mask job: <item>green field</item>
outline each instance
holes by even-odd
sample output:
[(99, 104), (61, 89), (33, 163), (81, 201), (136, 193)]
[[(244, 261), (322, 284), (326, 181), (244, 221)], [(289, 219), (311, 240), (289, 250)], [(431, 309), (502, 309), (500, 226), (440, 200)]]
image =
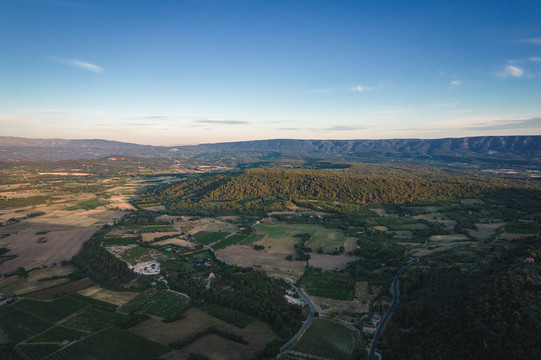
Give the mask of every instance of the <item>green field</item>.
[(505, 232), (509, 233), (518, 234), (528, 234), (533, 235), (537, 234), (537, 230), (536, 229), (528, 228), (510, 227), (506, 227), (505, 230)]
[(179, 317), (180, 317), (188, 302), (187, 298), (174, 292), (165, 290), (147, 290), (142, 292), (121, 308), (121, 310), (130, 313), (137, 312), (141, 312), (160, 317), (166, 321), (171, 321)]
[(144, 227), (144, 232), (167, 232), (176, 231), (176, 228), (172, 225), (150, 225)]
[(121, 258), (131, 264), (135, 264), (140, 262), (144, 262), (154, 260), (154, 257), (151, 255), (152, 249), (136, 246), (126, 250), (122, 253)]
[(34, 337), (28, 341), (32, 343), (39, 342), (61, 342), (65, 340), (71, 341), (79, 339), (87, 333), (80, 331), (76, 330), (67, 328), (62, 326), (56, 326)]
[(109, 204), (109, 202), (104, 200), (100, 200), (96, 198), (95, 199), (91, 199), (80, 202), (76, 205), (66, 208), (66, 210), (71, 211), (80, 209), (89, 210), (95, 209), (95, 208)]
[(252, 234), (245, 239), (239, 242), (239, 244), (246, 245), (252, 244), (252, 243), (262, 239), (264, 236), (265, 235), (257, 234)]
[(198, 243), (202, 245), (209, 245), (224, 238), (226, 236), (230, 234), (226, 232), (216, 232), (204, 231), (200, 231), (193, 235), (193, 239)]
[(60, 349), (62, 347), (57, 344), (22, 344), (17, 346), (17, 349), (27, 357), (32, 360), (37, 360), (41, 359), (54, 352)]
[(0, 343), (9, 342), (19, 342), (32, 336), (34, 336), (52, 326), (54, 324), (18, 310), (12, 305), (0, 308), (0, 327), (3, 331), (0, 331)]
[(171, 321), (179, 318), (186, 306), (188, 302), (187, 298), (181, 295), (174, 292), (168, 291), (162, 291), (158, 296), (154, 297), (151, 302), (145, 309), (144, 307), (144, 312), (150, 315), (154, 315), (160, 317), (166, 321)]
[(349, 300), (354, 289), (355, 284), (347, 276), (333, 271), (322, 271), (318, 269), (314, 269), (310, 271), (306, 271), (299, 281), (299, 285), (304, 287), (307, 291), (309, 295), (334, 299), (341, 300)]
[(139, 312), (141, 311), (152, 302), (153, 298), (154, 298), (158, 295), (160, 291), (151, 289), (152, 290), (147, 290), (140, 293), (135, 297), (119, 309), (124, 312), (130, 313), (135, 312)]
[(354, 337), (355, 331), (339, 323), (325, 319), (319, 318), (314, 320), (305, 332), (295, 344), (290, 349), (297, 352), (310, 355), (339, 360), (346, 360), (350, 358), (355, 348), (355, 339)]
[(140, 237), (109, 237), (104, 239), (103, 244), (104, 246), (108, 246), (121, 245), (119, 246), (125, 245), (136, 244), (140, 241)]
[[(258, 234), (263, 235), (272, 241), (276, 240), (281, 241), (299, 241), (294, 235), (305, 233), (311, 234), (311, 239), (307, 242), (306, 246), (311, 247), (314, 251), (321, 247), (325, 253), (331, 253), (343, 246), (346, 240), (346, 237), (342, 229), (328, 229), (320, 225), (302, 224), (282, 224), (276, 225), (272, 224), (270, 225), (259, 225), (255, 227)], [(262, 242), (266, 242), (264, 238)]]
[(231, 245), (237, 244), (243, 241), (249, 237), (246, 235), (235, 234), (228, 237), (213, 245), (211, 249), (218, 250), (224, 248)]
[(94, 308), (90, 308), (65, 322), (64, 325), (69, 327), (92, 332), (102, 329), (115, 324), (116, 322), (127, 318), (127, 316), (123, 314), (100, 310)]
[(51, 360), (90, 359), (111, 359), (138, 360), (157, 359), (162, 355), (171, 351), (169, 347), (159, 344), (116, 327), (112, 327), (96, 333), (83, 340), (68, 346), (46, 359)]
[(77, 299), (69, 297), (63, 297), (50, 301), (43, 301), (28, 299), (23, 299), (13, 304), (14, 307), (18, 309), (48, 320), (54, 322), (58, 321), (77, 311), (82, 309), (89, 304)]
[(115, 311), (116, 310), (118, 306), (110, 303), (92, 298), (76, 293), (73, 293), (66, 296), (68, 297), (85, 302), (88, 304), (93, 305), (94, 307), (102, 309), (111, 311)]

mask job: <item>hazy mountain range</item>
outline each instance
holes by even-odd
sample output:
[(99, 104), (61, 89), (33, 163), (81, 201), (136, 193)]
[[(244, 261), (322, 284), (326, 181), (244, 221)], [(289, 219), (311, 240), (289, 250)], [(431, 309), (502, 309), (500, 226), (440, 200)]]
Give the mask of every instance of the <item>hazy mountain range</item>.
[(83, 158), (98, 158), (111, 155), (127, 155), (143, 157), (165, 157), (224, 156), (257, 154), (256, 157), (263, 157), (267, 154), (285, 156), (293, 154), (324, 158), (328, 157), (349, 159), (362, 158), (405, 158), (464, 159), (496, 160), (537, 162), (541, 161), (541, 136), (490, 136), (436, 139), (399, 139), (377, 140), (305, 140), (283, 139), (246, 141), (171, 147), (143, 145), (113, 141), (92, 139), (80, 140), (58, 139), (37, 139), (0, 136), (0, 160), (59, 160)]

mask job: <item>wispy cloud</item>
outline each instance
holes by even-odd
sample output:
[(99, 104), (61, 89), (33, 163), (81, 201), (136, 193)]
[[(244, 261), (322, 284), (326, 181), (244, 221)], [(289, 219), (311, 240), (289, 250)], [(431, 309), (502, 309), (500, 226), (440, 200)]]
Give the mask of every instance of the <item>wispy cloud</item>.
[(470, 126), (469, 126), (464, 129), (485, 130), (506, 130), (523, 129), (527, 129), (534, 128), (541, 129), (541, 117), (522, 120), (498, 120), (490, 122), (474, 123)]
[(329, 127), (322, 130), (331, 131), (345, 131), (364, 130), (370, 128), (365, 126), (345, 125), (334, 125), (336, 126)]
[(70, 66), (75, 67), (100, 74), (104, 72), (104, 69), (98, 65), (87, 62), (74, 59), (53, 58), (54, 61), (61, 63), (66, 64)]
[(458, 80), (454, 80), (450, 82), (449, 87), (451, 89), (453, 89), (462, 83), (463, 82)]
[(369, 86), (357, 85), (351, 88), (350, 87), (350, 91), (357, 92), (361, 93), (362, 92), (370, 91), (380, 89), (384, 87), (382, 83), (380, 83), (376, 86)]
[(497, 74), (501, 77), (510, 77), (508, 76), (519, 78), (523, 76), (524, 75), (524, 71), (521, 67), (513, 65), (506, 65), (501, 73)]
[(536, 44), (537, 45), (541, 45), (541, 38), (529, 38), (531, 39), (526, 39), (520, 40), (520, 42)]
[(249, 122), (240, 120), (228, 120), (224, 119), (204, 118), (199, 118), (194, 121), (201, 124), (214, 124), (231, 125), (246, 124), (250, 124)]
[(106, 114), (102, 111), (96, 110), (80, 110), (58, 109), (35, 109), (33, 110), (29, 110), (29, 112), (33, 113), (54, 114), (60, 114), (81, 115), (102, 115)]

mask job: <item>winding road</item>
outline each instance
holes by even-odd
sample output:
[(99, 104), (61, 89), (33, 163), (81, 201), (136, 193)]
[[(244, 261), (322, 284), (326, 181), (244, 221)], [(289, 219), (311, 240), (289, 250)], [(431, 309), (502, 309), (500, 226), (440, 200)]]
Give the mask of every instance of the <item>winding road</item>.
[(307, 321), (306, 321), (298, 332), (285, 344), (280, 347), (280, 351), (284, 350), (297, 340), (298, 338), (305, 330), (310, 324), (313, 320), (315, 315), (315, 308), (308, 298), (306, 298), (302, 292), (295, 286), (293, 286), (295, 290), (297, 293), (301, 298), (309, 307), (311, 311), (311, 314)]
[[(376, 353), (377, 345), (379, 339), (382, 334), (387, 322), (390, 318), (398, 303), (399, 294), (398, 283), (399, 278), (401, 274), (406, 267), (405, 264), (396, 274), (390, 288), (390, 291), (393, 297), (393, 301), (390, 307), (382, 319), (375, 333), (373, 341), (371, 345), (368, 360), (375, 360), (375, 356), (381, 359), (380, 353)], [(407, 253), (408, 251), (406, 249), (405, 256), (405, 262), (406, 264)]]

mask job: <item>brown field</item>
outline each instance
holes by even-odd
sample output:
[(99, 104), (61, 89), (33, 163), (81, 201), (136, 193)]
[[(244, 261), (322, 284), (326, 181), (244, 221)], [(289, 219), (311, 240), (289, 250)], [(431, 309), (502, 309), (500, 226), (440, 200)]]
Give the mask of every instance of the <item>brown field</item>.
[(459, 241), (463, 241), (470, 240), (467, 235), (461, 234), (454, 234), (452, 235), (432, 235), (429, 237), (429, 241), (432, 242), (446, 242)]
[(115, 291), (102, 288), (97, 285), (78, 291), (79, 294), (102, 301), (114, 304), (118, 306), (121, 306), (125, 304), (135, 297), (139, 292), (125, 291)]
[[(31, 271), (26, 278), (19, 278), (20, 281), (14, 281), (18, 277), (14, 277), (0, 280), (0, 294), (19, 295), (37, 291), (62, 284), (70, 281), (70, 279), (66, 277), (52, 280), (40, 281), (40, 279), (62, 276), (66, 276), (76, 271), (76, 267), (72, 265), (67, 265), (61, 267), (41, 268)], [(13, 286), (5, 286), (9, 284)]]
[[(12, 234), (0, 241), (0, 247), (6, 247), (10, 249), (9, 255), (17, 255), (17, 257), (0, 265), (0, 273), (12, 273), (19, 267), (23, 267), (28, 270), (43, 266), (43, 265), (50, 266), (54, 263), (60, 264), (61, 260), (68, 260), (78, 252), (83, 243), (91, 237), (98, 228), (93, 226), (91, 227), (83, 227), (66, 225), (62, 226), (54, 224), (25, 221), (16, 224), (4, 227), (1, 232)], [(41, 243), (36, 243), (41, 237), (45, 237), (48, 241)], [(46, 234), (42, 235), (35, 235), (40, 231), (50, 231)], [(44, 220), (42, 216), (35, 219)]]
[[(333, 312), (335, 312), (339, 314), (345, 311), (352, 313), (362, 313), (369, 312), (369, 301), (353, 300), (352, 301), (338, 300), (313, 296), (308, 296), (316, 309), (320, 314), (329, 315)], [(374, 297), (378, 294), (382, 287), (375, 287), (374, 285), (373, 290), (375, 294)], [(303, 291), (305, 294), (307, 293)]]
[(291, 252), (280, 253), (267, 251), (266, 249), (262, 251), (255, 250), (248, 246), (238, 245), (234, 245), (216, 251), (216, 256), (220, 259), (228, 263), (248, 267), (261, 267), (270, 275), (284, 278), (293, 276), (299, 278), (303, 273), (306, 262), (298, 261), (289, 261), (284, 259)]
[(500, 239), (505, 240), (515, 240), (523, 238), (533, 235), (529, 234), (511, 233), (506, 232), (500, 235)]
[(358, 239), (354, 237), (346, 237), (346, 240), (344, 244), (345, 249), (345, 253), (347, 253), (354, 250), (359, 247), (357, 243), (357, 241)]
[(219, 231), (228, 232), (236, 232), (238, 229), (236, 225), (223, 221), (211, 218), (203, 218), (196, 220), (182, 220), (176, 221), (177, 226), (179, 227), (182, 232), (192, 235), (200, 231), (211, 231), (215, 232)]
[(75, 292), (93, 285), (93, 283), (89, 278), (85, 278), (76, 281), (67, 283), (28, 294), (24, 295), (26, 297), (39, 300), (51, 300), (58, 297), (71, 293)]
[(370, 210), (377, 214), (378, 216), (385, 217), (389, 216), (389, 215), (384, 208), (371, 208)]
[(168, 239), (156, 242), (152, 245), (162, 246), (160, 245), (176, 245), (184, 247), (195, 246), (196, 244), (186, 240), (175, 238), (170, 238), (172, 239)]
[[(205, 354), (213, 359), (217, 359), (218, 353), (208, 353), (203, 350), (223, 352), (223, 357), (227, 354), (236, 354), (240, 350), (240, 355), (232, 358), (237, 358), (243, 355), (249, 356), (257, 350), (265, 346), (268, 342), (277, 337), (271, 329), (269, 325), (257, 320), (255, 320), (244, 329), (238, 328), (219, 319), (215, 318), (196, 308), (191, 308), (184, 312), (185, 318), (169, 323), (165, 323), (156, 319), (150, 319), (131, 328), (128, 330), (134, 333), (163, 344), (168, 344), (181, 339), (189, 335), (205, 329), (213, 325), (226, 331), (242, 335), (249, 345), (244, 345), (220, 338), (214, 339), (213, 335), (206, 336), (191, 344), (182, 350), (171, 353), (164, 358), (169, 359), (185, 359), (190, 352), (197, 352)], [(217, 340), (215, 345), (210, 344), (213, 340)], [(200, 345), (205, 343), (205, 347)]]
[(476, 230), (471, 229), (467, 229), (469, 235), (479, 240), (485, 240), (490, 238), (494, 235), (495, 235), (497, 229), (505, 225), (505, 223), (501, 222), (497, 223), (492, 223), (488, 224), (482, 223), (477, 223), (476, 226)]
[(412, 210), (423, 211), (429, 213), (434, 213), (438, 212), (442, 210), (442, 207), (436, 206), (426, 206), (422, 207), (411, 207)]
[(311, 253), (311, 259), (308, 260), (309, 265), (315, 267), (321, 268), (327, 270), (338, 270), (345, 269), (348, 263), (359, 259), (361, 259), (357, 257), (344, 255), (331, 255), (323, 254)]
[(258, 349), (251, 349), (250, 346), (237, 343), (223, 338), (217, 335), (212, 334), (201, 338), (190, 344), (183, 349), (175, 351), (163, 357), (164, 360), (188, 359), (191, 353), (201, 354), (212, 360), (230, 360), (246, 358), (253, 354)]
[(456, 220), (445, 219), (443, 214), (439, 213), (433, 213), (429, 214), (426, 214), (413, 216), (413, 219), (420, 219), (432, 222), (438, 222), (444, 225), (450, 229), (454, 229), (454, 228), (457, 224)]
[(385, 226), (374, 226), (373, 229), (380, 231), (388, 231), (389, 229)]
[(142, 233), (142, 240), (145, 242), (149, 242), (154, 240), (155, 238), (159, 237), (168, 236), (172, 236), (170, 237), (181, 235), (177, 232), (155, 232), (153, 233)]
[(363, 302), (369, 302), (376, 297), (377, 297), (381, 289), (381, 287), (377, 286), (372, 286), (372, 293), (371, 295), (368, 291), (368, 282), (364, 281), (365, 282), (356, 282), (355, 291), (355, 300)]
[(470, 242), (466, 242), (463, 241), (459, 242), (450, 242), (431, 244), (427, 247), (420, 246), (417, 248), (410, 249), (409, 253), (414, 256), (419, 257), (430, 255), (439, 252), (446, 251), (450, 250), (454, 248), (461, 248), (468, 245), (473, 244)]

